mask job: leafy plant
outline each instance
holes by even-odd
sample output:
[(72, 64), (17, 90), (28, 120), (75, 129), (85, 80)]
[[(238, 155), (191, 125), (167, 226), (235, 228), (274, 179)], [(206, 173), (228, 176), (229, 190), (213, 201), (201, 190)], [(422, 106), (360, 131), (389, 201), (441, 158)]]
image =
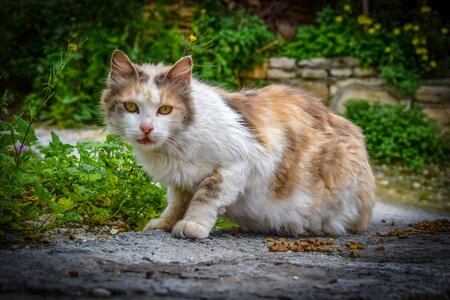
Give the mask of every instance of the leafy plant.
[(413, 20), (402, 24), (399, 17), (392, 14), (388, 17), (382, 14), (377, 16), (376, 11), (371, 17), (364, 15), (358, 15), (350, 1), (334, 9), (328, 6), (318, 13), (314, 24), (299, 27), (296, 41), (287, 45), (283, 54), (298, 59), (307, 59), (315, 57), (331, 57), (344, 55), (353, 56), (359, 59), (363, 65), (379, 68), (381, 77), (394, 85), (402, 96), (407, 97), (413, 96), (420, 84), (420, 79), (425, 75), (437, 74), (448, 67), (450, 60), (447, 49), (450, 45), (450, 40), (448, 36), (448, 29), (439, 23), (436, 12), (426, 5), (420, 6), (412, 17)]
[(70, 51), (63, 54), (59, 64), (51, 70), (43, 95), (37, 106), (30, 106), (28, 113), (28, 122), (18, 114), (7, 120), (7, 97), (5, 92), (1, 102), (1, 116), (4, 121), (0, 121), (0, 164), (2, 172), (0, 179), (0, 236), (6, 232), (30, 230), (42, 230), (68, 222), (79, 222), (101, 224), (117, 219), (123, 220), (128, 228), (142, 228), (146, 220), (159, 214), (165, 203), (164, 189), (153, 183), (136, 163), (129, 145), (112, 136), (108, 137), (105, 144), (91, 142), (79, 143), (75, 146), (62, 143), (56, 134), (52, 133), (52, 141), (50, 145), (40, 150), (36, 145), (37, 140), (32, 124), (55, 93), (55, 87), (62, 77), (62, 71), (69, 61), (74, 52)]
[(389, 105), (377, 103), (372, 103), (362, 100), (353, 100), (346, 103), (346, 117), (362, 128), (366, 138), (366, 142), (369, 153), (372, 158), (388, 164), (395, 163), (402, 163), (412, 170), (419, 170), (428, 164), (436, 164), (449, 162), (450, 157), (450, 141), (448, 136), (440, 134), (439, 130), (435, 122), (426, 115), (420, 107), (414, 106), (409, 110), (403, 105)]
[(217, 16), (212, 13), (208, 13), (204, 10), (200, 10), (201, 12), (192, 25), (193, 34), (192, 39), (187, 52), (193, 55), (197, 65), (196, 72), (201, 78), (229, 88), (235, 88), (240, 86), (239, 75), (244, 71), (249, 70), (255, 65), (263, 61), (273, 53), (277, 45), (281, 40), (277, 39), (267, 28), (261, 19), (255, 16), (250, 16), (241, 10), (230, 16), (226, 17)]

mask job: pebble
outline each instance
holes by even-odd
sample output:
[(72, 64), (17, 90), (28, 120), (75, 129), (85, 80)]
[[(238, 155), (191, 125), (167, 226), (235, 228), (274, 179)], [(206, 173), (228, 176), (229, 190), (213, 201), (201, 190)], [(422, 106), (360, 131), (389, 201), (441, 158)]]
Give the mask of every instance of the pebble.
[(384, 186), (388, 186), (390, 182), (387, 180), (383, 180), (379, 183)]
[(422, 188), (421, 187), (421, 183), (417, 182), (415, 182), (412, 184), (413, 188), (418, 189)]
[(93, 297), (102, 298), (112, 297), (110, 296), (112, 295), (111, 291), (108, 290), (103, 288), (93, 288), (90, 293)]
[(296, 276), (291, 277), (295, 280), (299, 280), (299, 278), (300, 277)]
[(110, 232), (112, 235), (116, 235), (119, 231), (120, 230), (114, 228), (110, 230)]

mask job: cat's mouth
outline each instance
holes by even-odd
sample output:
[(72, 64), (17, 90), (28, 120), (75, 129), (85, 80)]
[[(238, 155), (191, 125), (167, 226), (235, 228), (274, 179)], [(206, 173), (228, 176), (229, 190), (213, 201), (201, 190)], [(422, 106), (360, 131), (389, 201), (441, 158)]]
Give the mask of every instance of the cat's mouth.
[(149, 138), (150, 137), (145, 136), (145, 137), (141, 139), (138, 139), (136, 140), (139, 144), (146, 145), (152, 144), (156, 143)]

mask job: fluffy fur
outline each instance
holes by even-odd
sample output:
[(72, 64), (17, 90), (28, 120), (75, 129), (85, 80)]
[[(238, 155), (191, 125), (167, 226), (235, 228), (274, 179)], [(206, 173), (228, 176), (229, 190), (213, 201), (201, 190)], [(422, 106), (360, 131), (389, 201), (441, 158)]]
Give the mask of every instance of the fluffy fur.
[[(124, 53), (115, 50), (112, 57), (111, 72), (101, 101), (110, 132), (118, 134), (132, 144), (139, 162), (154, 179), (168, 186), (168, 205), (159, 218), (151, 220), (144, 230), (159, 229), (170, 231), (177, 237), (202, 238), (207, 237), (218, 215), (222, 214), (238, 223), (246, 230), (285, 235), (319, 234), (324, 232), (335, 235), (344, 234), (346, 230), (363, 231), (369, 223), (374, 202), (374, 180), (369, 163), (363, 136), (359, 128), (343, 118), (334, 114), (321, 104), (319, 100), (303, 91), (286, 86), (272, 85), (261, 89), (232, 94), (192, 79), (192, 59), (186, 56), (171, 67), (149, 64), (137, 65), (132, 63)], [(133, 102), (139, 107), (139, 112), (131, 113), (124, 108), (124, 102)], [(163, 115), (157, 112), (162, 105), (172, 106), (171, 114)], [(147, 136), (141, 128), (151, 128), (151, 133)]]

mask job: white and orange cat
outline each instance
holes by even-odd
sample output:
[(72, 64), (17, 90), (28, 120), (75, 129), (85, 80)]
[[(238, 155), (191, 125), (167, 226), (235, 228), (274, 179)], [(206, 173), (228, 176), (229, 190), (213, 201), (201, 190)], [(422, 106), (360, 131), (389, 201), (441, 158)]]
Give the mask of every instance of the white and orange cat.
[(304, 91), (282, 85), (271, 85), (264, 88), (230, 93), (192, 78), (192, 57), (183, 57), (172, 66), (146, 64), (134, 65), (122, 51), (115, 51), (112, 56), (110, 75), (101, 100), (109, 130), (121, 136), (133, 146), (139, 162), (152, 177), (168, 187), (168, 205), (159, 218), (150, 220), (144, 230), (160, 229), (170, 231), (177, 237), (207, 238), (219, 214), (228, 217), (248, 231), (287, 235), (318, 234), (323, 232), (334, 235), (344, 234), (348, 230), (359, 232), (365, 229), (370, 221), (374, 202), (374, 178), (369, 164), (363, 136), (359, 128), (324, 107), (319, 100)]

